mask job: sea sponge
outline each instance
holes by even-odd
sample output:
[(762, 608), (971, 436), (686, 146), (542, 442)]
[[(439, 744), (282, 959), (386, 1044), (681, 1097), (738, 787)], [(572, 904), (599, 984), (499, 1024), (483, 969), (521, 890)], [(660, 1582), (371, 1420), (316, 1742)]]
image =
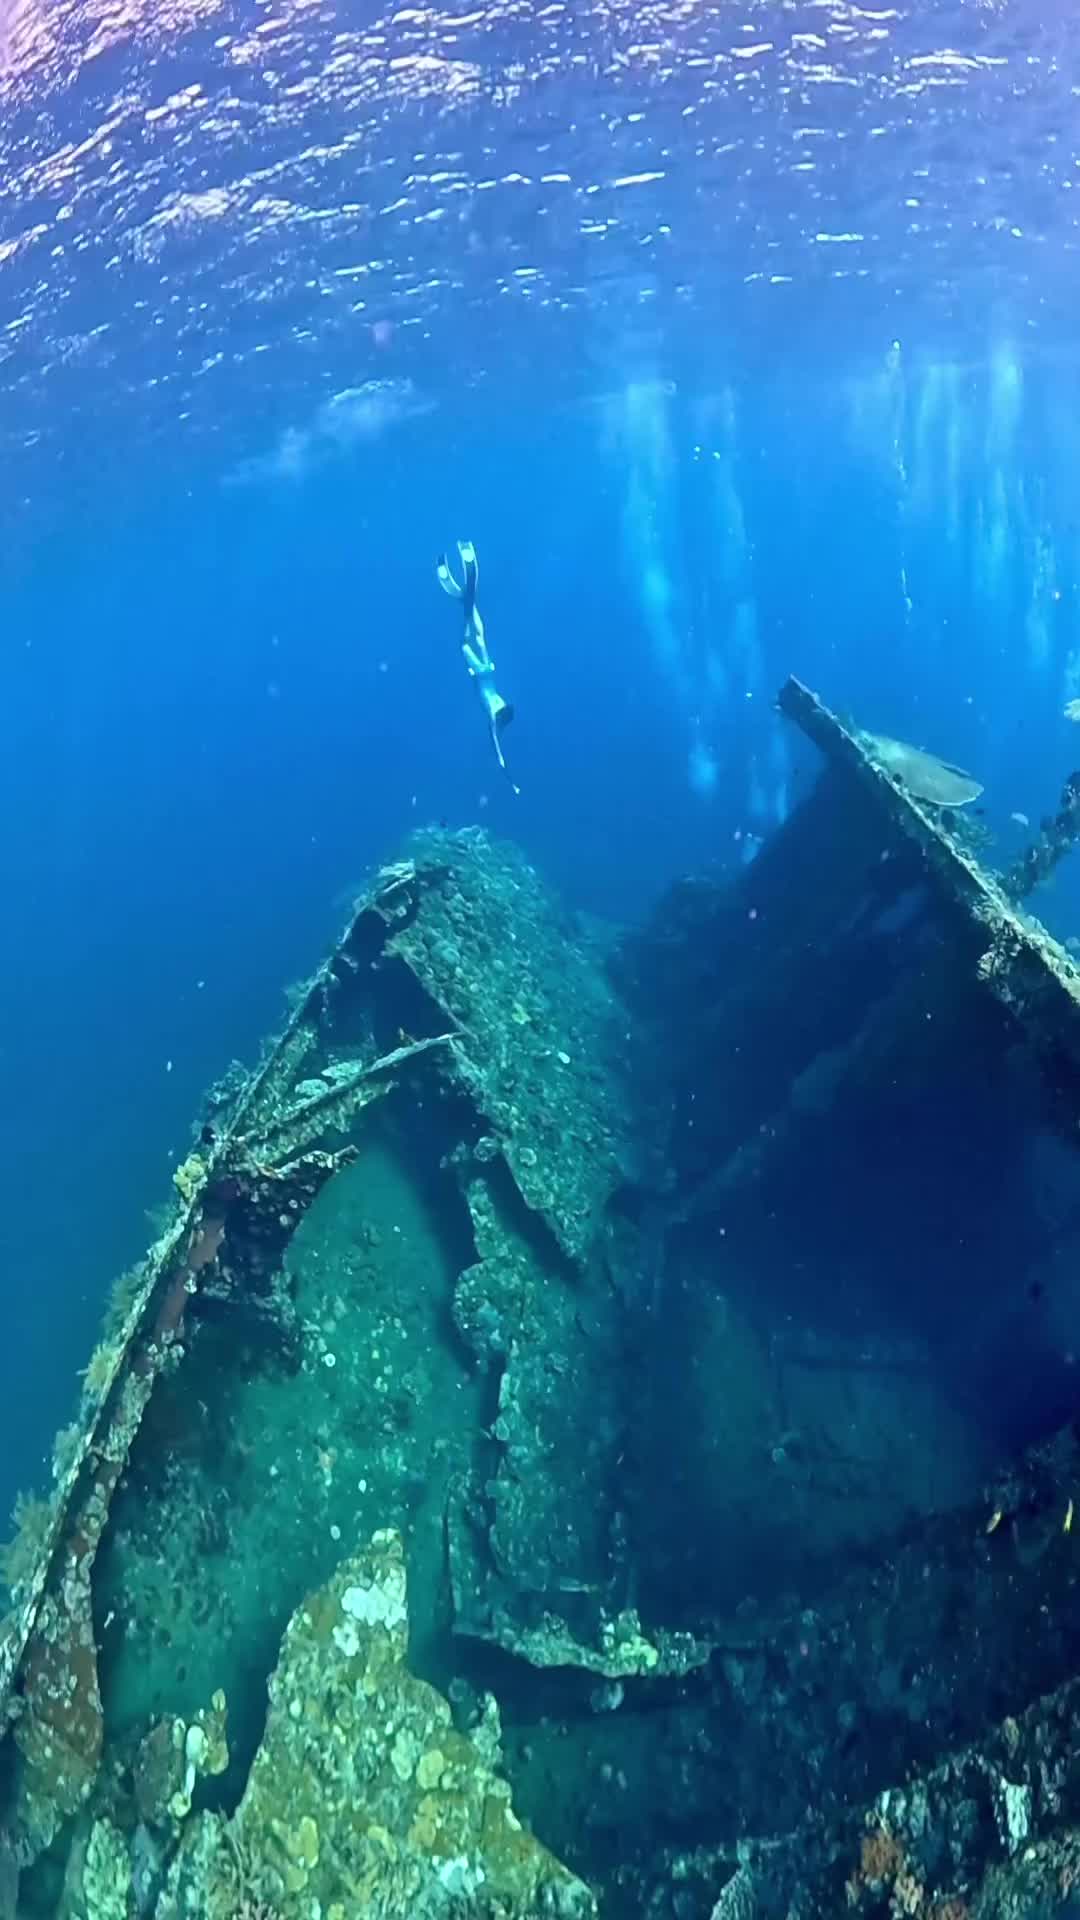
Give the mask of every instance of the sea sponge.
[(38, 1565), (48, 1537), (53, 1518), (52, 1502), (19, 1492), (16, 1497), (13, 1514), (15, 1532), (11, 1541), (0, 1548), (0, 1575), (14, 1594), (29, 1584)]
[(191, 1153), (174, 1171), (173, 1182), (182, 1199), (190, 1204), (204, 1184), (207, 1170), (205, 1161), (198, 1153)]
[(94, 1348), (86, 1367), (82, 1370), (83, 1390), (86, 1400), (97, 1403), (107, 1391), (111, 1381), (117, 1352), (109, 1341), (102, 1341)]
[(879, 1884), (894, 1879), (904, 1866), (903, 1850), (895, 1835), (884, 1824), (874, 1827), (863, 1836), (860, 1857), (860, 1879), (871, 1884)]

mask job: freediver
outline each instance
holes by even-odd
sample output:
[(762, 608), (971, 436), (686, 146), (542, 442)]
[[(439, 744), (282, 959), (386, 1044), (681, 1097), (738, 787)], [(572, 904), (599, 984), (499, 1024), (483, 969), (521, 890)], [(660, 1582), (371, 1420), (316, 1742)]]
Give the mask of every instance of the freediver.
[(502, 747), (501, 735), (513, 718), (514, 708), (498, 693), (495, 683), (495, 667), (487, 647), (483, 621), (476, 604), (478, 564), (475, 548), (471, 541), (459, 541), (457, 545), (462, 567), (462, 584), (456, 579), (445, 554), (437, 562), (437, 577), (442, 588), (450, 597), (462, 602), (464, 617), (464, 634), (462, 650), (468, 673), (475, 683), (487, 716), (490, 736), (497, 761), (515, 793), (521, 792), (508, 771)]

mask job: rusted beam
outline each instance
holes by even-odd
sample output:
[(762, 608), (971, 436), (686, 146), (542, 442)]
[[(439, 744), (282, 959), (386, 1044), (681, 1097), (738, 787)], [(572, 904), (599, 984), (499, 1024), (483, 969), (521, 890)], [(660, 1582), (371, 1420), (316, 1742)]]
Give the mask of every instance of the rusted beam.
[(956, 911), (979, 936), (981, 950), (976, 976), (1020, 1022), (1038, 1054), (1053, 1063), (1055, 1090), (1066, 1093), (1073, 1117), (1080, 1113), (1080, 971), (1067, 951), (1011, 898), (1006, 884), (984, 869), (974, 854), (948, 831), (941, 809), (919, 800), (874, 757), (873, 740), (849, 728), (806, 686), (792, 677), (778, 695), (778, 707), (817, 746), (831, 766), (845, 769), (894, 830), (921, 852), (927, 877), (946, 906)]

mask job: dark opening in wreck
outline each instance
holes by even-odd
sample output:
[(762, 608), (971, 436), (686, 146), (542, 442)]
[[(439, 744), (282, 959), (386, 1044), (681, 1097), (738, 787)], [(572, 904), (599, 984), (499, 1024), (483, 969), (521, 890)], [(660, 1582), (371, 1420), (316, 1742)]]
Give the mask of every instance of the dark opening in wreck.
[(952, 1920), (1051, 1903), (1073, 1884), (1080, 1782), (1071, 1759), (1077, 1633), (1075, 1371), (1080, 1335), (1076, 1147), (1080, 972), (1018, 902), (1072, 842), (1071, 804), (1004, 881), (985, 871), (964, 821), (911, 789), (891, 759), (792, 681), (780, 703), (825, 757), (818, 784), (749, 868), (676, 886), (645, 929), (623, 938), (571, 922), (518, 854), (475, 832), (422, 834), (376, 881), (253, 1074), (232, 1073), (199, 1116), (169, 1222), (137, 1272), (120, 1282), (74, 1426), (58, 1439), (52, 1500), (26, 1503), (6, 1565), (14, 1602), (1, 1641), (0, 1916), (116, 1916), (587, 1915), (885, 1914)]

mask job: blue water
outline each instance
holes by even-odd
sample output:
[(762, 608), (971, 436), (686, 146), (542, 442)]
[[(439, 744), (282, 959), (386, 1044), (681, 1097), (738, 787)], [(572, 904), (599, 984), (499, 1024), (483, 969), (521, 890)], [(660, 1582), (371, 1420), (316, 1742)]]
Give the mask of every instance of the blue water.
[[(578, 908), (631, 920), (679, 873), (746, 860), (797, 801), (810, 766), (771, 708), (776, 686), (793, 670), (866, 726), (912, 739), (977, 772), (1003, 864), (1080, 758), (1064, 704), (1080, 691), (1078, 427), (1075, 42), (1032, 1), (947, 6), (480, 6), (469, 14), (342, 4), (4, 4), (0, 21), (0, 539), (4, 644), (0, 719), (4, 892), (0, 1261), (9, 1313), (0, 1355), (0, 1502), (40, 1475), (55, 1424), (68, 1415), (109, 1277), (142, 1249), (204, 1086), (277, 1020), (284, 985), (315, 962), (352, 889), (420, 823), (478, 821), (515, 838)], [(506, 741), (520, 797), (498, 775), (433, 567), (437, 553), (463, 533), (477, 540), (488, 638), (517, 717)], [(1080, 891), (1067, 872), (1035, 906), (1064, 938), (1080, 925)]]

